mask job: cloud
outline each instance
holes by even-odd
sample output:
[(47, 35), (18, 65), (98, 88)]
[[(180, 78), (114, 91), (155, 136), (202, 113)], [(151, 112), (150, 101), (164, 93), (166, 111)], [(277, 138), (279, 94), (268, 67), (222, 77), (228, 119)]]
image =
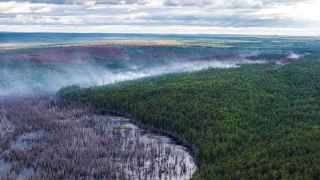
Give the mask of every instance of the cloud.
[[(148, 0), (15, 0), (15, 2), (27, 2), (32, 3), (51, 4), (74, 4), (72, 5), (79, 4), (91, 5), (102, 4), (112, 4), (116, 5), (117, 4), (121, 5), (126, 4), (145, 4), (149, 2)], [(0, 0), (0, 2), (7, 2), (7, 0)]]
[(163, 3), (168, 6), (198, 6), (216, 8), (230, 8), (234, 9), (245, 8), (245, 9), (252, 8), (263, 8), (271, 6), (280, 5), (285, 4), (285, 5), (298, 3), (299, 2), (306, 2), (310, 0), (227, 0), (229, 1), (221, 0), (167, 0)]
[(24, 14), (31, 13), (46, 13), (53, 12), (55, 6), (50, 5), (46, 4), (35, 4), (27, 2), (20, 3), (15, 1), (3, 2), (0, 1), (0, 15), (7, 14), (17, 14), (26, 13)]
[(308, 29), (318, 29), (320, 26), (320, 15), (318, 8), (320, 5), (318, 0), (231, 0), (227, 1), (221, 0), (85, 0), (18, 0), (12, 1), (0, 0), (0, 24), (15, 32), (18, 26), (23, 29), (26, 26), (37, 26), (43, 29), (48, 29), (44, 26), (65, 26), (69, 25), (76, 26), (85, 26), (89, 29), (96, 28), (100, 28), (97, 26), (131, 26), (135, 27), (148, 26), (164, 27), (169, 26), (201, 27), (238, 28), (252, 27), (253, 28), (281, 28), (286, 29), (291, 28), (295, 29), (308, 27)]
[(201, 6), (215, 8), (254, 8), (261, 7), (263, 6), (263, 2), (258, 0), (231, 0), (227, 1), (219, 0), (167, 0), (165, 3), (165, 5), (170, 6)]

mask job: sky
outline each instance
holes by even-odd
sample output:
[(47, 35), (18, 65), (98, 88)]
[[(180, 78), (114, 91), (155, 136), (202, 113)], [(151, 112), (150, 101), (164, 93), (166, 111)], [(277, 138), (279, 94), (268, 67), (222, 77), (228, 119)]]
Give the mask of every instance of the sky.
[(177, 34), (237, 34), (260, 35), (295, 35), (320, 36), (320, 0), (17, 0), (13, 1), (5, 0), (0, 0), (0, 31), (27, 32), (92, 32), (115, 33), (144, 33)]

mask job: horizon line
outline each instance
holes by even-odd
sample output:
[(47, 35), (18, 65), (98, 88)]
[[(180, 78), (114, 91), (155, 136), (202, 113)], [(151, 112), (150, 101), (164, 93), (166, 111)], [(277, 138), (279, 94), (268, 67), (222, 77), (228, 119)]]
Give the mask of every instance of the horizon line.
[(58, 31), (25, 31), (27, 32), (19, 31), (0, 31), (0, 33), (5, 33), (26, 34), (75, 34), (108, 34), (129, 35), (146, 35), (167, 36), (232, 36), (253, 37), (259, 37), (257, 36), (264, 37), (296, 37), (303, 38), (320, 37), (320, 35), (304, 35), (284, 34), (269, 34), (271, 35), (265, 34), (252, 34), (222, 33), (162, 33), (142, 32), (76, 32), (64, 31), (66, 32)]

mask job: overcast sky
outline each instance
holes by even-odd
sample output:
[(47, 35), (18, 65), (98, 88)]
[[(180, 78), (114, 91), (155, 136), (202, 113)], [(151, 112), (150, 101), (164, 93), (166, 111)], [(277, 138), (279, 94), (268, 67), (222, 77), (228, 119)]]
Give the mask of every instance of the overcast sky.
[(0, 31), (19, 31), (37, 32), (41, 31), (62, 32), (91, 32), (136, 33), (156, 33), (217, 34), (259, 34), (282, 35), (320, 35), (320, 0), (18, 0), (12, 1), (4, 0), (0, 0)]

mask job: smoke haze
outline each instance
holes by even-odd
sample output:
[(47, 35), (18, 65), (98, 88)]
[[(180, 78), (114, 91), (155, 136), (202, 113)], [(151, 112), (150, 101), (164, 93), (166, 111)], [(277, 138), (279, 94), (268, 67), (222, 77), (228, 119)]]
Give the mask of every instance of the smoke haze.
[(32, 63), (21, 63), (17, 62), (17, 64), (13, 66), (4, 66), (0, 67), (0, 96), (15, 95), (42, 94), (40, 93), (54, 93), (63, 87), (76, 84), (82, 86), (92, 86), (109, 84), (124, 81), (160, 75), (164, 74), (197, 71), (210, 68), (235, 68), (242, 64), (255, 63), (264, 63), (264, 61), (241, 60), (225, 61), (212, 60), (210, 61), (194, 61), (190, 62), (186, 61), (175, 61), (155, 66), (147, 67), (132, 64), (125, 68), (115, 70), (107, 67), (89, 63), (83, 64), (70, 65), (62, 64), (53, 66), (49, 65), (35, 65)]

